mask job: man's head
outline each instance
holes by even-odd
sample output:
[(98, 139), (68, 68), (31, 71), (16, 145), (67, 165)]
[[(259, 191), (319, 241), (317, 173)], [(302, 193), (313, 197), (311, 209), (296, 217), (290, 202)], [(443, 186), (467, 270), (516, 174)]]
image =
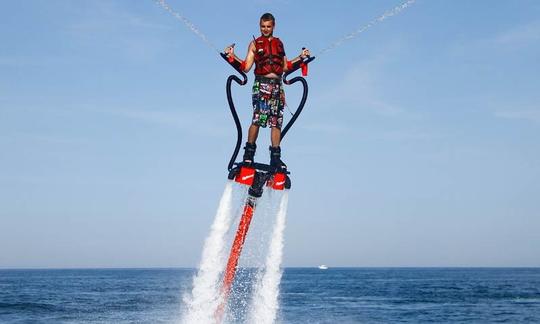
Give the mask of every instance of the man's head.
[(266, 37), (269, 37), (273, 35), (273, 31), (275, 26), (275, 20), (274, 16), (270, 13), (266, 13), (261, 16), (260, 21), (260, 26), (261, 34)]

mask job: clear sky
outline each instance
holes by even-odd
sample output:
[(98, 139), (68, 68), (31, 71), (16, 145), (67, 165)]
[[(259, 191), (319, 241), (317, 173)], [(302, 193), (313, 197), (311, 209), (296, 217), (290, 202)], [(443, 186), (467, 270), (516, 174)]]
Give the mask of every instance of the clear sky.
[[(471, 1), (419, 0), (415, 5), (316, 59), (310, 67), (310, 95), (304, 113), (283, 143), (283, 156), (292, 174), (285, 247), (285, 266), (311, 266), (323, 263), (333, 266), (540, 266), (540, 1)], [(113, 267), (196, 266), (226, 180), (226, 166), (235, 142), (235, 129), (226, 104), (224, 84), (232, 69), (210, 48), (180, 22), (153, 1), (93, 1), (3, 1), (0, 10), (0, 267)], [(396, 0), (344, 1), (167, 1), (170, 5), (190, 19), (220, 49), (234, 42), (238, 53), (244, 54), (252, 35), (258, 35), (258, 17), (268, 10), (278, 19), (275, 34), (283, 40), (288, 56), (295, 56), (304, 45), (315, 53), (400, 3)], [(245, 127), (250, 115), (250, 90), (249, 86), (233, 89)], [(260, 133), (258, 160), (267, 160), (268, 131)], [(295, 86), (286, 89), (292, 111), (300, 93)]]

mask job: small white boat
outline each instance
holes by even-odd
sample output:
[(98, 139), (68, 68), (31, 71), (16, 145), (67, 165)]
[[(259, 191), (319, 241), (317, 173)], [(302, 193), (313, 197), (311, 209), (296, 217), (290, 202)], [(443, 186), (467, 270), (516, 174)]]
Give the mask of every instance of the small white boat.
[(328, 266), (327, 266), (323, 264), (324, 265), (319, 265), (318, 268), (322, 270), (324, 270), (328, 269)]

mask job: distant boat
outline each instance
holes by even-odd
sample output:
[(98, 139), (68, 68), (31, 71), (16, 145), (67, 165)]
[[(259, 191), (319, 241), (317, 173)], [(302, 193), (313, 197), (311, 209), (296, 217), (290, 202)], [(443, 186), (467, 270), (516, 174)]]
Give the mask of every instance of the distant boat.
[(324, 265), (319, 265), (318, 268), (322, 270), (327, 270), (328, 268), (328, 266), (327, 266), (323, 264)]

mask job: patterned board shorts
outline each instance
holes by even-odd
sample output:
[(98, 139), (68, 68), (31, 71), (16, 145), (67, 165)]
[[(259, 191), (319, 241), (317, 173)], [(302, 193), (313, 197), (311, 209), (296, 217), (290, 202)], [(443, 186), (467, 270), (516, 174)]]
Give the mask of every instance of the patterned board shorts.
[(264, 127), (274, 127), (281, 129), (283, 122), (283, 112), (285, 104), (285, 96), (282, 84), (281, 83), (281, 79), (273, 79), (261, 77), (256, 77), (253, 85), (252, 92), (253, 113), (252, 124)]

